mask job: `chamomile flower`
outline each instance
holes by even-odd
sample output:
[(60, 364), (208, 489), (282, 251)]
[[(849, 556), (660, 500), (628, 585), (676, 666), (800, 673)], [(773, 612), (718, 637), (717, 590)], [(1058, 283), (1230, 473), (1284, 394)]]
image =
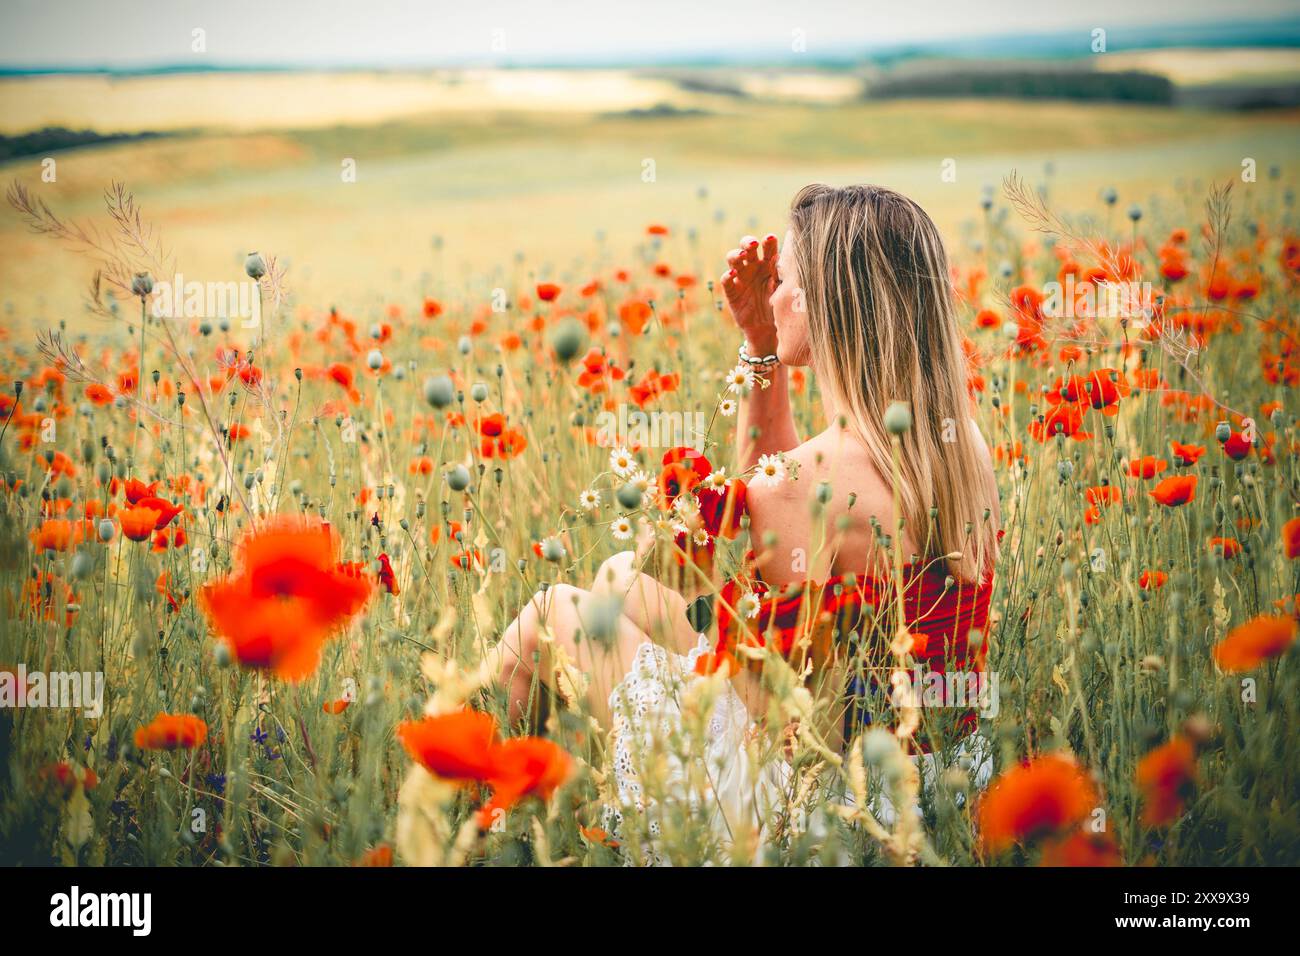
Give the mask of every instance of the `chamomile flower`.
[(624, 477), (629, 476), (636, 467), (635, 459), (626, 448), (618, 447), (613, 450), (610, 455), (610, 466), (617, 476)]
[(737, 612), (747, 618), (756, 618), (760, 612), (761, 606), (761, 602), (758, 596), (752, 592), (747, 592), (738, 601), (736, 607)]
[(755, 474), (750, 483), (760, 487), (773, 487), (780, 484), (785, 479), (785, 466), (784, 461), (779, 455), (765, 454), (760, 457)]
[(613, 522), (611, 526), (611, 532), (614, 538), (618, 540), (627, 540), (631, 539), (634, 533), (634, 527), (630, 519), (626, 517), (620, 517)]
[(653, 481), (648, 473), (639, 467), (635, 467), (626, 475), (625, 484), (635, 488), (643, 494), (647, 493), (653, 485)]
[(743, 365), (738, 365), (728, 373), (725, 379), (728, 391), (738, 394), (748, 393), (755, 386), (756, 376), (753, 370)]
[(579, 496), (579, 503), (582, 508), (589, 511), (595, 511), (601, 506), (601, 496), (598, 490), (594, 489), (585, 489)]
[(703, 486), (717, 491), (721, 491), (725, 489), (729, 480), (724, 467), (720, 467), (711, 472), (704, 481)]
[(708, 546), (711, 537), (707, 529), (701, 526), (694, 531), (693, 535), (693, 539), (696, 546), (703, 547)]
[(738, 403), (733, 399), (728, 398), (722, 400), (718, 406), (718, 410), (721, 415), (725, 417), (730, 417), (734, 416), (738, 408)]

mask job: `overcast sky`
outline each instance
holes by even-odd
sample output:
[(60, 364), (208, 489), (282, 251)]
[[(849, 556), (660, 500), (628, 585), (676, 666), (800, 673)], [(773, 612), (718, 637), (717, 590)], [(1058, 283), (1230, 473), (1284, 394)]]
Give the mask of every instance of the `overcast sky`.
[(0, 0), (0, 65), (8, 67), (202, 65), (191, 48), (194, 29), (205, 30), (207, 62), (225, 64), (403, 65), (502, 60), (618, 60), (712, 52), (734, 55), (789, 52), (794, 29), (803, 30), (808, 52), (973, 36), (1042, 33), (1066, 29), (1119, 28), (1137, 25), (1269, 18), (1300, 13), (1296, 0), (1121, 0), (890, 0), (745, 0), (741, 3), (712, 0), (357, 0)]

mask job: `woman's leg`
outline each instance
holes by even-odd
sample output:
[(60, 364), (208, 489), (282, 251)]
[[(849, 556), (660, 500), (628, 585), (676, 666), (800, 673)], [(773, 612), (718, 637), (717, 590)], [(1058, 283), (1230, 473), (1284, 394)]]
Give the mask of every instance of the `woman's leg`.
[(635, 568), (635, 552), (628, 550), (616, 554), (604, 562), (596, 574), (592, 589), (594, 593), (615, 595), (623, 600), (623, 615), (628, 618), (643, 632), (670, 651), (684, 655), (697, 645), (698, 634), (687, 618), (687, 603), (683, 595)]
[(502, 640), (502, 668), (497, 681), (509, 691), (508, 717), (512, 724), (522, 718), (527, 711), (535, 680), (557, 690), (557, 665), (566, 663), (571, 683), (581, 693), (586, 688), (580, 703), (607, 730), (610, 726), (608, 695), (629, 669), (640, 644), (650, 639), (627, 615), (618, 617), (612, 634), (598, 638), (588, 636), (585, 621), (591, 621), (591, 605), (596, 595), (571, 585), (557, 584), (535, 594), (517, 618), (507, 627)]

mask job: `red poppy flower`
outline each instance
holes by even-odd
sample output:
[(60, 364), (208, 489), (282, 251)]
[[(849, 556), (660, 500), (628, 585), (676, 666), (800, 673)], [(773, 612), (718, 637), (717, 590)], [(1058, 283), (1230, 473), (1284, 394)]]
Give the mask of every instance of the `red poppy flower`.
[(1184, 444), (1174, 440), (1171, 444), (1173, 455), (1179, 464), (1187, 466), (1194, 465), (1206, 451), (1205, 447), (1192, 444)]
[(1010, 770), (997, 779), (979, 804), (980, 840), (991, 853), (999, 853), (1015, 844), (1071, 829), (1083, 821), (1099, 803), (1098, 793), (1086, 772), (1068, 755), (1054, 754), (1037, 758)]
[(136, 747), (143, 750), (162, 750), (191, 749), (203, 743), (208, 733), (207, 724), (201, 719), (192, 715), (175, 715), (159, 712), (149, 724), (136, 730), (134, 739)]
[(1233, 629), (1213, 650), (1213, 656), (1219, 667), (1232, 674), (1253, 670), (1266, 660), (1281, 655), (1296, 639), (1297, 625), (1295, 618), (1288, 616), (1259, 616)]
[(1197, 482), (1197, 475), (1180, 475), (1166, 478), (1161, 481), (1148, 493), (1159, 503), (1167, 507), (1175, 507), (1183, 505), (1194, 500)]
[(242, 666), (272, 670), (277, 676), (290, 681), (300, 680), (316, 670), (324, 642), (360, 612), (374, 589), (369, 577), (349, 573), (338, 565), (339, 537), (328, 524), (282, 517), (245, 535), (236, 548), (239, 572), (205, 585), (201, 593), (204, 608), (213, 626)]
[(1129, 472), (1131, 476), (1149, 480), (1168, 469), (1168, 463), (1162, 459), (1148, 455), (1130, 462)]
[(1172, 823), (1179, 816), (1196, 780), (1196, 759), (1194, 743), (1180, 735), (1147, 754), (1137, 765), (1136, 779), (1143, 796), (1143, 825), (1154, 827)]

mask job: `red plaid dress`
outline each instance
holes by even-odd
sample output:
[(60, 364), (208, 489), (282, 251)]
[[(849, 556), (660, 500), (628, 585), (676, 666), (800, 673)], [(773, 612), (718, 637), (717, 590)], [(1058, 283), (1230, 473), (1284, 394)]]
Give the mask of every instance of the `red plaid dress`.
[[(744, 643), (765, 646), (770, 640), (787, 659), (801, 640), (815, 662), (825, 661), (834, 649), (849, 659), (845, 732), (848, 740), (856, 729), (889, 712), (890, 676), (900, 663), (892, 648), (897, 594), (893, 579), (863, 573), (835, 575), (820, 583), (800, 583), (773, 590), (761, 579), (752, 550), (746, 556), (744, 572), (723, 584), (717, 603), (718, 657)], [(986, 632), (993, 581), (991, 572), (980, 584), (950, 579), (944, 561), (930, 561), (921, 571), (909, 564), (903, 568), (903, 621), (911, 635), (912, 675), (929, 673), (981, 680), (985, 667), (987, 641), (980, 641), (973, 653), (968, 645), (971, 630)], [(951, 683), (932, 677), (936, 690), (942, 682), (944, 711), (938, 716), (923, 711), (922, 729), (916, 735), (916, 749), (928, 753), (932, 736), (925, 728), (942, 728), (946, 743), (970, 734), (977, 726), (977, 708), (959, 706)], [(913, 684), (921, 696), (923, 687)]]

